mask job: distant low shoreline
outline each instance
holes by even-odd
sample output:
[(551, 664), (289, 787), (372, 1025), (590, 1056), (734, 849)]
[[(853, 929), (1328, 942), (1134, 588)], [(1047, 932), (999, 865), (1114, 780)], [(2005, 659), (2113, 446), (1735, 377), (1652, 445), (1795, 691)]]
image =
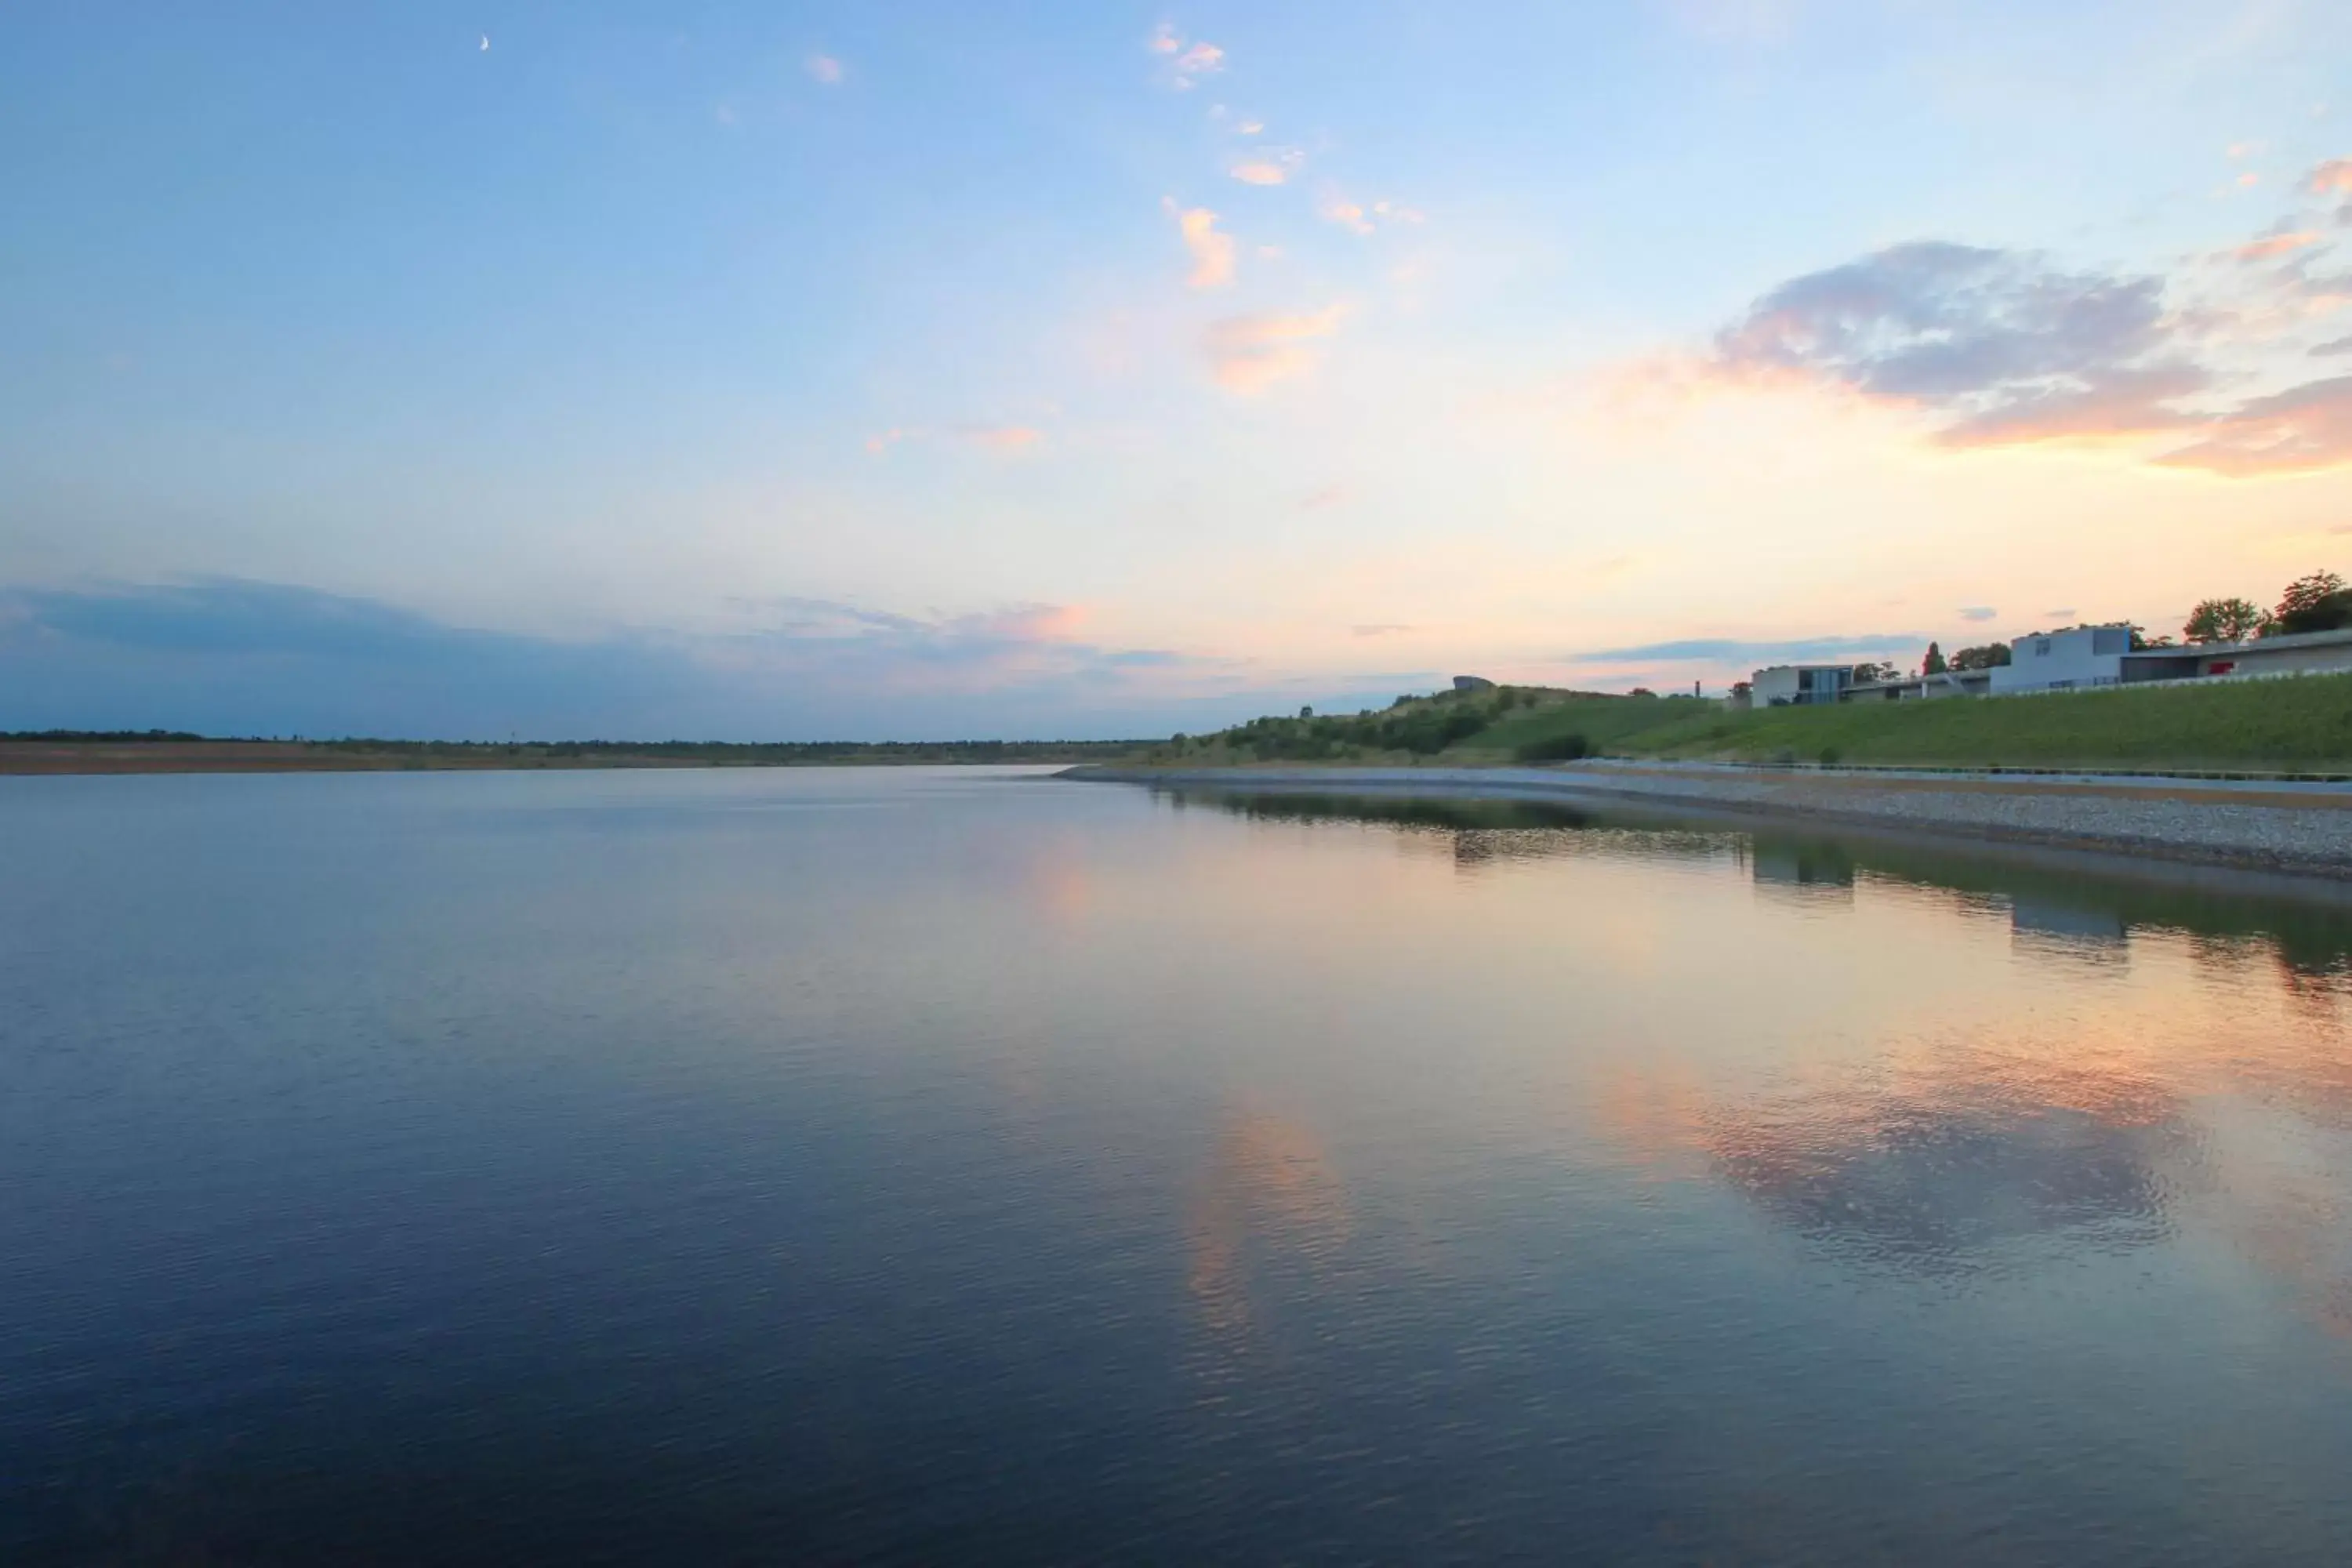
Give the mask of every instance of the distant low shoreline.
[(800, 742), (769, 744), (714, 742), (550, 742), (495, 743), (426, 742), (235, 740), (197, 737), (18, 737), (0, 739), (0, 775), (34, 775), (463, 771), (563, 771), (665, 768), (1032, 764), (1060, 765), (1101, 762), (1130, 755), (1139, 743), (1127, 742)]
[(2268, 779), (2195, 780), (2154, 776), (1920, 772), (1903, 775), (1702, 763), (1596, 762), (1541, 767), (1216, 767), (1078, 766), (1060, 776), (1074, 780), (1236, 791), (1309, 791), (1549, 801), (1628, 801), (1787, 819), (2352, 879), (2352, 784)]

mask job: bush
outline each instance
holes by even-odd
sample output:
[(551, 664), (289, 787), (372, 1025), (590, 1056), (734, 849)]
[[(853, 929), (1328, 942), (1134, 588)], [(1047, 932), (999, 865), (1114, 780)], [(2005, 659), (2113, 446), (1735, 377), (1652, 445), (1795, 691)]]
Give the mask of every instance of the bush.
[(1591, 754), (1591, 743), (1586, 736), (1576, 731), (1529, 742), (1516, 749), (1517, 760), (1525, 763), (1577, 760)]
[(1838, 763), (1843, 754), (1836, 746), (1828, 746), (1820, 751), (1819, 761), (1824, 766), (1832, 766)]

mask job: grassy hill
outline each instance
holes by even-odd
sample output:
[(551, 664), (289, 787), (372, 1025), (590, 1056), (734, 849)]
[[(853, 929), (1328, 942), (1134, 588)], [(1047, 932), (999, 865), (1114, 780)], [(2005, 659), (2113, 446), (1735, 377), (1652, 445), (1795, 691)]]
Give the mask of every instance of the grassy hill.
[(1379, 713), (1317, 718), (1275, 718), (1150, 751), (1151, 761), (1213, 764), (1274, 761), (1492, 763), (1578, 754), (1785, 762), (2352, 773), (2352, 675), (2168, 687), (2141, 687), (2038, 696), (1739, 710), (1694, 698), (1620, 697), (1526, 687), (1409, 700)]

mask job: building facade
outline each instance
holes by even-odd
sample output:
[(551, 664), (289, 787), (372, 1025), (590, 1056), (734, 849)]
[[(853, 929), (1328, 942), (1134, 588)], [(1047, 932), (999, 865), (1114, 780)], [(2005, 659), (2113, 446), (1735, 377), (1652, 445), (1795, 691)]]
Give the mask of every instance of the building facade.
[(1987, 695), (1990, 688), (1990, 670), (1972, 669), (1852, 684), (1843, 700), (1850, 701), (1882, 700), (1912, 700)]
[(2011, 642), (2011, 663), (1984, 670), (1953, 671), (1856, 683), (1847, 666), (1779, 666), (1754, 671), (1748, 704), (1757, 708), (1848, 701), (1928, 700), (1944, 697), (2017, 694), (2111, 688), (2126, 684), (2271, 678), (2311, 674), (2352, 673), (2352, 628), (2271, 637), (2243, 642), (2134, 648), (2128, 624), (2085, 626)]
[(2080, 627), (2014, 641), (2011, 646), (2012, 663), (1991, 669), (1990, 689), (1992, 695), (2110, 687), (2124, 683), (2126, 658), (2131, 653), (2131, 629), (2126, 624)]
[(2275, 636), (2245, 642), (2144, 649), (2131, 654), (2124, 660), (2123, 678), (2126, 683), (2197, 679), (2241, 679), (2352, 671), (2352, 629)]
[(1853, 681), (1851, 666), (1811, 665), (1790, 665), (1755, 670), (1751, 678), (1750, 707), (1757, 708), (1838, 702)]

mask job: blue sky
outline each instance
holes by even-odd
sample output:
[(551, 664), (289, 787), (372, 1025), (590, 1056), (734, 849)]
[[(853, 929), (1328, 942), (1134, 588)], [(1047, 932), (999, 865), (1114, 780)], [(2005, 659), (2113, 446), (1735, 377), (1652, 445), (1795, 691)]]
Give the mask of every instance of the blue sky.
[(1465, 672), (1583, 687), (1719, 684), (1777, 649), (1832, 647), (1896, 659), (2081, 616), (2170, 623), (2208, 593), (2270, 599), (2287, 578), (2352, 558), (2352, 11), (2339, 5), (1628, 0), (1628, 4), (1225, 7), (668, 5), (46, 5), (0, 17), (0, 726), (147, 723), (264, 732), (839, 736), (1168, 732), (1300, 702), (1350, 706)]

